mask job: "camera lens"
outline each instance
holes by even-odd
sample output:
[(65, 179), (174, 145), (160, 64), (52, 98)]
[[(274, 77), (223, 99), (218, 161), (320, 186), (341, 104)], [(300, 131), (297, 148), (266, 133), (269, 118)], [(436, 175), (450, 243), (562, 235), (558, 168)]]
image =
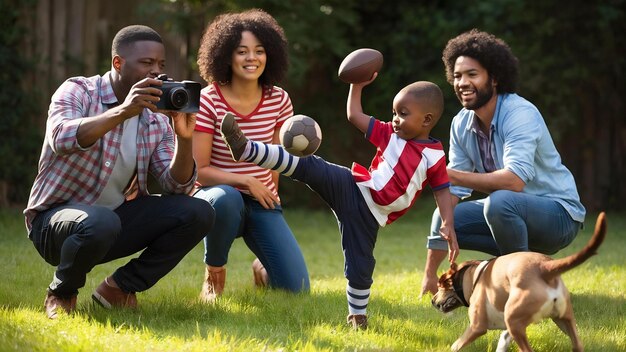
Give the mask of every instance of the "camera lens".
[(170, 92), (170, 102), (172, 106), (176, 109), (180, 109), (184, 108), (187, 104), (189, 100), (189, 96), (187, 91), (182, 87), (175, 87), (177, 88), (173, 88)]

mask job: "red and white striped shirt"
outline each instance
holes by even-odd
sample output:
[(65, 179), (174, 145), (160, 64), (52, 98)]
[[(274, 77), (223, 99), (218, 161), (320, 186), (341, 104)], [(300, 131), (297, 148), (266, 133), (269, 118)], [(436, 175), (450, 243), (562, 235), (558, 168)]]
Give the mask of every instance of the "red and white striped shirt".
[[(271, 190), (274, 194), (278, 195), (276, 186), (272, 178), (271, 170), (262, 168), (252, 163), (233, 161), (227, 146), (219, 132), (222, 120), (226, 113), (230, 112), (236, 116), (236, 122), (248, 139), (265, 143), (272, 143), (275, 130), (280, 128), (288, 118), (293, 115), (293, 107), (287, 92), (276, 86), (265, 89), (260, 102), (253, 112), (244, 116), (232, 108), (224, 98), (217, 83), (213, 83), (204, 88), (201, 93), (200, 109), (197, 115), (195, 130), (201, 132), (214, 134), (211, 155), (210, 166), (229, 172), (254, 176)], [(247, 193), (246, 189), (240, 191)]]
[(427, 141), (405, 140), (398, 137), (394, 132), (390, 122), (386, 123), (372, 118), (367, 135), (368, 140), (377, 147), (377, 151), (368, 170), (357, 162), (352, 164), (352, 174), (372, 213), (381, 227), (391, 223), (408, 211), (420, 194), (424, 186), (428, 183), (433, 190), (449, 187), (450, 183), (447, 175), (445, 155), (441, 142), (434, 139)]

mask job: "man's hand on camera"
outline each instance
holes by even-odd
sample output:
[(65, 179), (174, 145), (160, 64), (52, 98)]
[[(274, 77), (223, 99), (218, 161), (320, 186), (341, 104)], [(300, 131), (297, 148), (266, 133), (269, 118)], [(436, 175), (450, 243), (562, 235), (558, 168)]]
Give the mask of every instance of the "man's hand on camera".
[(174, 130), (176, 134), (179, 138), (187, 139), (191, 139), (194, 129), (196, 121), (196, 113), (184, 113), (177, 111), (165, 111), (166, 114), (171, 117), (173, 124)]
[(138, 115), (146, 108), (154, 112), (157, 112), (156, 104), (160, 99), (162, 91), (154, 86), (158, 86), (162, 85), (162, 81), (151, 78), (146, 78), (133, 85), (121, 106), (125, 113), (127, 112), (129, 118)]

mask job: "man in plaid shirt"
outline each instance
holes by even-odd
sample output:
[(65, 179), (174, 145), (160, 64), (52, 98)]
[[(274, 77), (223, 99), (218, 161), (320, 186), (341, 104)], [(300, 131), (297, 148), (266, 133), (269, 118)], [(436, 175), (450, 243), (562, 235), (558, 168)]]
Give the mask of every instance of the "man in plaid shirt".
[[(196, 179), (196, 169), (192, 154), (192, 136), (196, 115), (171, 112), (173, 130), (168, 117), (158, 112), (155, 105), (160, 99), (161, 91), (156, 87), (163, 83), (156, 78), (165, 67), (165, 49), (159, 34), (149, 27), (136, 25), (124, 28), (117, 33), (112, 43), (112, 66), (110, 71), (101, 76), (70, 78), (61, 85), (52, 97), (38, 170), (24, 214), (29, 237), (42, 257), (57, 268), (47, 293), (44, 304), (48, 318), (55, 319), (60, 311), (70, 312), (75, 309), (78, 289), (85, 285), (86, 275), (96, 265), (143, 251), (105, 279), (93, 292), (93, 300), (107, 308), (135, 308), (137, 304), (135, 293), (148, 289), (177, 265), (180, 261), (212, 228), (214, 213), (208, 202), (188, 196)], [(151, 197), (147, 188), (148, 171), (157, 181), (165, 194)]]

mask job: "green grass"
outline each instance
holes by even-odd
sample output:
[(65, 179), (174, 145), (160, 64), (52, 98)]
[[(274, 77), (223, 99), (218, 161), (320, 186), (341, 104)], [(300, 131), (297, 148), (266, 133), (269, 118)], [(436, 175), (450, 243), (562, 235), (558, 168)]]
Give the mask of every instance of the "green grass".
[[(431, 203), (424, 201), (398, 222), (381, 230), (376, 249), (377, 263), (369, 308), (370, 330), (354, 332), (344, 324), (347, 312), (340, 241), (335, 219), (329, 210), (309, 211), (286, 208), (285, 212), (302, 248), (310, 271), (312, 288), (309, 294), (289, 294), (284, 292), (253, 289), (250, 265), (254, 257), (241, 240), (237, 240), (231, 253), (225, 294), (216, 305), (203, 305), (197, 299), (203, 277), (202, 244), (198, 245), (172, 272), (151, 289), (138, 295), (139, 311), (107, 311), (91, 303), (90, 293), (102, 279), (128, 260), (124, 259), (98, 266), (88, 276), (86, 286), (80, 291), (77, 312), (54, 321), (48, 320), (43, 311), (44, 292), (52, 277), (53, 268), (44, 262), (26, 237), (22, 216), (18, 210), (0, 210), (0, 265), (3, 269), (0, 282), (0, 351), (381, 351), (446, 351), (467, 325), (467, 310), (462, 308), (445, 316), (432, 308), (428, 297), (418, 299), (425, 256), (425, 237), (430, 223)], [(626, 274), (624, 250), (626, 246), (626, 215), (608, 213), (608, 235), (597, 256), (563, 276), (572, 294), (579, 332), (587, 351), (626, 351)], [(571, 351), (569, 339), (549, 320), (528, 328), (530, 342), (537, 351)], [(590, 214), (585, 228), (571, 246), (556, 255), (562, 257), (580, 249), (590, 237), (596, 214)], [(499, 332), (491, 331), (468, 347), (466, 351), (494, 351)], [(465, 250), (458, 260), (487, 258), (485, 254)]]

